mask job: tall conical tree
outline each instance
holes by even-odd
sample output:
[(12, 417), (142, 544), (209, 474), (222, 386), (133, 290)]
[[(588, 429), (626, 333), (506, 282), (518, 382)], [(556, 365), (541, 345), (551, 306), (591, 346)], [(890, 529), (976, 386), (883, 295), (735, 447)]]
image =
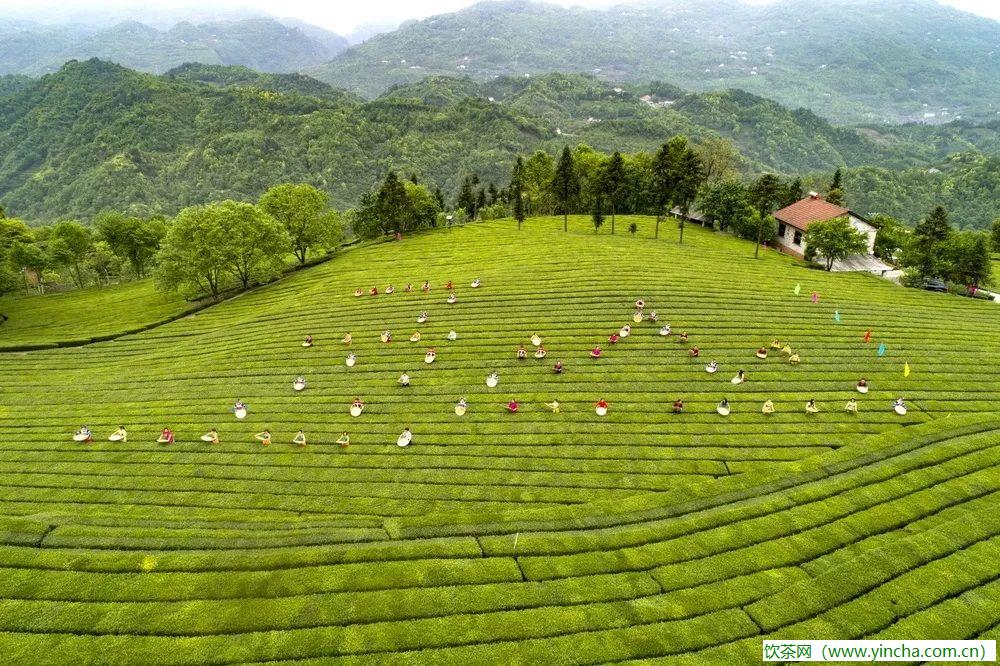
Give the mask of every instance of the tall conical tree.
[(600, 190), (607, 199), (611, 214), (611, 234), (615, 234), (615, 221), (617, 209), (626, 189), (626, 179), (624, 159), (619, 151), (615, 151), (604, 167), (601, 177), (601, 185)]
[(557, 209), (561, 211), (564, 216), (564, 232), (568, 230), (568, 214), (579, 193), (580, 187), (578, 176), (576, 172), (571, 151), (567, 144), (564, 148), (556, 168), (553, 180), (553, 189), (557, 203)]
[(513, 214), (518, 224), (518, 229), (520, 230), (525, 218), (524, 194), (525, 186), (525, 178), (523, 157), (518, 156), (512, 171), (509, 189), (509, 195), (512, 202)]
[(909, 264), (915, 266), (922, 277), (936, 277), (941, 264), (941, 248), (951, 235), (951, 229), (946, 210), (941, 206), (936, 206), (925, 218), (918, 223), (914, 229)]
[(749, 189), (751, 202), (758, 214), (754, 219), (757, 231), (756, 237), (755, 258), (758, 258), (765, 226), (771, 215), (777, 208), (785, 192), (779, 178), (773, 174), (762, 174)]
[(685, 148), (680, 156), (678, 181), (674, 189), (672, 203), (678, 207), (680, 214), (678, 222), (679, 232), (679, 244), (683, 244), (683, 236), (685, 220), (694, 201), (700, 189), (707, 179), (707, 174), (702, 160), (698, 153), (691, 148)]
[(835, 172), (827, 193), (826, 199), (827, 201), (836, 205), (843, 206), (844, 204), (844, 191), (842, 185), (842, 173), (840, 168), (837, 168)]

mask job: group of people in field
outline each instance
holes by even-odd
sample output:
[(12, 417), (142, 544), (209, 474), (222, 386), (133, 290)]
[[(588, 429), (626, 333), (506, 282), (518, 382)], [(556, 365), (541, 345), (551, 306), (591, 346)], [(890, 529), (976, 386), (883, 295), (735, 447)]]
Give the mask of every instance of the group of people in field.
[[(757, 348), (754, 355), (759, 359), (767, 359), (770, 351), (777, 351), (784, 355), (792, 365), (801, 362), (800, 355), (789, 346), (775, 339), (769, 345)], [(656, 310), (645, 314), (645, 300), (640, 298), (635, 301), (635, 310), (631, 320), (637, 325), (645, 321), (657, 323), (659, 318)], [(608, 337), (608, 345), (618, 345), (632, 335), (632, 325), (626, 324)], [(548, 355), (540, 336), (533, 333), (528, 340), (534, 349), (530, 356), (540, 360)], [(249, 412), (248, 404), (238, 399), (230, 409), (238, 420), (244, 420)], [(93, 432), (85, 424), (74, 435), (75, 442), (94, 442)], [(163, 428), (156, 440), (159, 444), (170, 445), (175, 443), (175, 432), (169, 428)], [(352, 417), (362, 416), (366, 403), (359, 397), (355, 397), (348, 408)], [(128, 432), (124, 426), (120, 426), (107, 436), (111, 442), (128, 442)], [(214, 428), (200, 436), (199, 440), (212, 444), (220, 444), (219, 430)], [(413, 432), (407, 426), (396, 440), (400, 447), (410, 446), (413, 439)], [(272, 433), (266, 428), (252, 436), (264, 446), (272, 444)], [(522, 412), (522, 405), (513, 397), (502, 406), (507, 413), (514, 414)], [(715, 407), (719, 415), (728, 416), (733, 410), (728, 398), (723, 398)], [(602, 397), (594, 405), (596, 414), (603, 417), (609, 413), (610, 404)], [(470, 407), (468, 401), (462, 396), (454, 406), (456, 416), (464, 416)], [(735, 386), (748, 382), (747, 372), (741, 367), (729, 382)], [(307, 437), (301, 428), (291, 439), (291, 444), (300, 447), (307, 446)], [(306, 389), (307, 383), (304, 376), (299, 375), (292, 382), (292, 389), (298, 393)], [(486, 377), (486, 386), (492, 389), (499, 385), (500, 377), (496, 370)], [(522, 343), (515, 351), (516, 361), (523, 361), (529, 357), (529, 350)], [(815, 414), (821, 411), (816, 399), (810, 399), (805, 405), (806, 414)], [(562, 404), (556, 399), (542, 404), (553, 413), (562, 413)], [(892, 404), (893, 411), (901, 415), (906, 414), (907, 408), (902, 397)], [(768, 398), (760, 409), (764, 415), (774, 414), (776, 410), (774, 402)], [(454, 284), (449, 280), (444, 289), (449, 292), (448, 303), (458, 302)], [(408, 372), (402, 372), (397, 382), (403, 389), (411, 386), (411, 378)], [(684, 400), (678, 397), (672, 404), (672, 413), (679, 414), (685, 411)], [(602, 359), (606, 352), (598, 345), (588, 351), (591, 359)], [(862, 377), (855, 386), (858, 393), (867, 394), (869, 387), (868, 380)], [(713, 358), (704, 368), (707, 373), (714, 374), (720, 370), (719, 362)], [(858, 400), (852, 397), (844, 407), (847, 412), (858, 413)], [(350, 435), (345, 431), (335, 442), (342, 447), (350, 446)], [(669, 323), (657, 329), (660, 337), (671, 337), (673, 332)], [(435, 349), (428, 349), (424, 357), (425, 363), (433, 363), (436, 357)], [(695, 344), (688, 349), (689, 357), (700, 358), (701, 349)], [(389, 344), (392, 340), (392, 333), (386, 329), (380, 336), (381, 343)], [(551, 370), (556, 374), (562, 374), (564, 369), (563, 361), (556, 361)], [(357, 362), (357, 355), (349, 352), (345, 364), (352, 368)], [(353, 342), (353, 335), (348, 332), (340, 342), (349, 348)], [(307, 335), (301, 346), (308, 348), (315, 345), (313, 335)], [(687, 344), (690, 338), (685, 330), (676, 338), (680, 344)], [(426, 310), (417, 316), (417, 323), (424, 323), (430, 318)], [(426, 294), (431, 290), (430, 281), (425, 281), (419, 289)], [(457, 331), (451, 330), (446, 337), (450, 342), (457, 339)], [(418, 330), (410, 338), (411, 343), (423, 339)], [(479, 288), (483, 282), (477, 278), (470, 284), (471, 288)], [(379, 296), (379, 289), (373, 286), (368, 292), (370, 296)], [(396, 290), (390, 283), (382, 293), (393, 294)], [(365, 291), (359, 288), (353, 293), (355, 297), (363, 296)], [(413, 285), (408, 283), (403, 292), (413, 292)], [(870, 333), (866, 333), (866, 343), (870, 338)]]

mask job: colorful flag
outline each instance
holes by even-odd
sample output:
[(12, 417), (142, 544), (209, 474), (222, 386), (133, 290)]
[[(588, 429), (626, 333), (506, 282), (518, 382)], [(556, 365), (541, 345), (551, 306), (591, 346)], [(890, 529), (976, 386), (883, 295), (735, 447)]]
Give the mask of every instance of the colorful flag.
[(834, 314), (834, 320), (839, 323), (841, 320), (841, 316), (839, 312), (839, 310), (836, 310)]
[(884, 356), (886, 352), (886, 348), (885, 343), (880, 343), (880, 344), (877, 351), (878, 356)]
[(908, 377), (910, 375), (911, 371), (908, 362), (907, 362), (905, 363), (904, 364), (904, 377)]
[(871, 342), (872, 334), (871, 330), (870, 329), (865, 332), (864, 337), (864, 341), (866, 344)]
[(799, 295), (801, 290), (801, 285), (799, 284), (797, 284), (793, 290), (795, 295)]

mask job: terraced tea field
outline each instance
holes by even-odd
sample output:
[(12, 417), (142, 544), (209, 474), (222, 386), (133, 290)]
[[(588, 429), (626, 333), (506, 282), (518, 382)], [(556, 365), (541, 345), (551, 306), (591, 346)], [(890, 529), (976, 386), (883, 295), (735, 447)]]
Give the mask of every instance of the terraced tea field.
[[(518, 232), (509, 220), (476, 225), (365, 247), (194, 315), (136, 335), (74, 348), (0, 354), (0, 648), (11, 661), (186, 663), (305, 660), (369, 663), (592, 663), (638, 659), (680, 663), (751, 663), (759, 659), (761, 637), (997, 638), (1000, 619), (1000, 427), (994, 408), (1000, 393), (1000, 313), (994, 304), (902, 289), (868, 276), (824, 274), (772, 253), (754, 261), (749, 244), (691, 227), (682, 247), (665, 238), (595, 235), (580, 218), (565, 235), (558, 219), (539, 219)], [(606, 338), (631, 320), (637, 297), (659, 314), (613, 345)], [(802, 357), (794, 366), (779, 351), (759, 360), (753, 352), (777, 337)], [(70, 436), (84, 422), (95, 431), (95, 444), (75, 443)], [(353, 291), (392, 283), (397, 293), (354, 298)], [(239, 398), (250, 406), (247, 420), (237, 422), (229, 407)], [(105, 441), (118, 424), (129, 428), (128, 443)], [(542, 337), (546, 359), (532, 358), (531, 334)], [(177, 432), (173, 446), (154, 443), (164, 426)], [(405, 426), (414, 433), (411, 447), (394, 445)], [(252, 437), (266, 427), (275, 437), (268, 448)], [(354, 396), (367, 404), (357, 419), (347, 411)], [(457, 303), (446, 304), (446, 281), (455, 281)], [(603, 398), (610, 404), (608, 416), (596, 416), (593, 404)], [(301, 427), (309, 440), (303, 449), (289, 443)], [(910, 408), (904, 417), (890, 407), (902, 395)], [(220, 445), (197, 439), (217, 426)], [(714, 411), (724, 397), (733, 405), (730, 417)], [(871, 383), (867, 396), (853, 390), (862, 375)], [(852, 396), (860, 399), (857, 415), (842, 410)], [(457, 417), (452, 407), (464, 396), (469, 411)], [(290, 386), (298, 374), (309, 384), (300, 394)], [(728, 383), (740, 368), (748, 374), (744, 385)], [(711, 358), (722, 368), (713, 376), (703, 370)], [(493, 370), (500, 375), (496, 389), (484, 382)], [(503, 408), (513, 398), (521, 405), (514, 415)], [(768, 398), (776, 413), (760, 414)], [(346, 430), (351, 446), (335, 443)]]

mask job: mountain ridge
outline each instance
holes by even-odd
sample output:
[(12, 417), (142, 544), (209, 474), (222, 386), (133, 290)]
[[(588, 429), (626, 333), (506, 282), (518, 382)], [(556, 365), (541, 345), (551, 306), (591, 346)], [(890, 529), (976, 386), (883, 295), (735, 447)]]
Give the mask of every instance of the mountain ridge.
[[(300, 71), (327, 61), (349, 46), (344, 37), (308, 24), (288, 25), (274, 19), (261, 17), (200, 23), (180, 21), (164, 31), (135, 20), (129, 20), (97, 29), (74, 31), (68, 26), (46, 27), (20, 23), (15, 44), (0, 47), (0, 74), (24, 74), (36, 76), (57, 71), (69, 60), (85, 60), (96, 57), (144, 72), (161, 73), (191, 61), (211, 65), (244, 65), (266, 73)], [(0, 19), (0, 30), (5, 26)]]
[(634, 82), (666, 79), (695, 91), (736, 87), (761, 94), (792, 107), (808, 107), (827, 118), (846, 123), (894, 121), (946, 119), (969, 113), (980, 116), (996, 113), (982, 102), (1000, 97), (1000, 23), (926, 1), (881, 0), (863, 3), (844, 0), (807, 6), (800, 0), (790, 0), (760, 7), (731, 2), (661, 3), (644, 7), (621, 5), (605, 10), (562, 7), (524, 0), (480, 2), (460, 11), (409, 22), (340, 53), (334, 60), (308, 72), (321, 80), (372, 98), (394, 84), (410, 83), (433, 74), (466, 74), (478, 79), (559, 71), (591, 73), (608, 79)]
[[(286, 181), (309, 182), (327, 191), (337, 207), (351, 206), (391, 169), (416, 176), (452, 196), (467, 173), (503, 187), (515, 156), (541, 149), (555, 155), (565, 145), (586, 144), (600, 151), (653, 151), (674, 134), (688, 135), (697, 146), (726, 137), (742, 152), (742, 168), (747, 174), (769, 171), (787, 175), (826, 174), (843, 165), (850, 200), (885, 202), (855, 189), (859, 182), (881, 187), (902, 199), (904, 218), (912, 222), (926, 212), (907, 203), (942, 194), (949, 205), (970, 210), (970, 226), (989, 224), (983, 209), (1000, 198), (991, 192), (990, 178), (1000, 177), (1000, 164), (979, 158), (948, 164), (951, 148), (995, 147), (1000, 141), (1000, 124), (869, 130), (837, 127), (808, 110), (792, 110), (742, 90), (694, 94), (665, 83), (614, 85), (591, 76), (556, 73), (527, 79), (510, 77), (481, 83), (468, 78), (432, 77), (367, 101), (301, 75), (262, 74), (245, 68), (189, 64), (158, 77), (97, 60), (70, 62), (57, 73), (30, 81), (17, 80), (8, 94), (0, 94), (0, 202), (11, 214), (39, 221), (76, 217), (86, 219), (107, 208), (138, 214), (172, 214), (185, 206), (226, 198), (253, 200), (269, 186)], [(937, 164), (946, 180), (932, 193), (921, 175)], [(972, 192), (983, 193), (976, 208), (960, 200)], [(853, 180), (853, 169), (866, 169), (867, 180)], [(909, 196), (907, 188), (921, 189), (920, 196)]]

